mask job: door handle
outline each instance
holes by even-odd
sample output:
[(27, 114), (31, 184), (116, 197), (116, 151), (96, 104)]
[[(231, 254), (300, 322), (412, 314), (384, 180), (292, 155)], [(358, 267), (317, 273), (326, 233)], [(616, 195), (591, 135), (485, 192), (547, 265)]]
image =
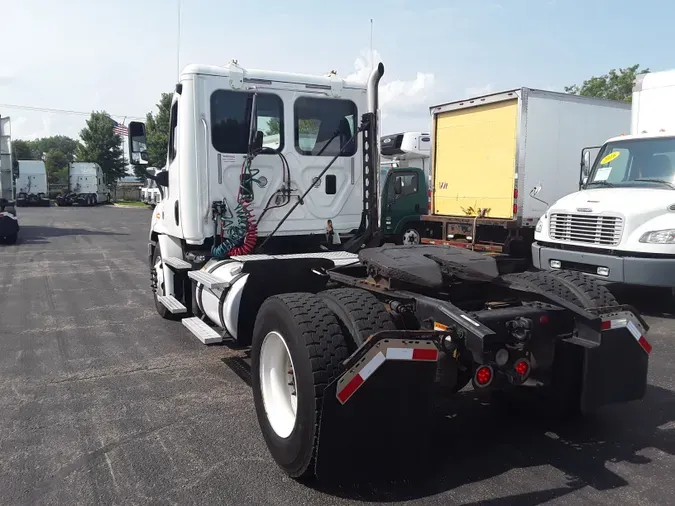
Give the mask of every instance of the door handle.
[(420, 211), (420, 207), (419, 203), (414, 205), (416, 206), (414, 207), (415, 211), (415, 212), (419, 212)]

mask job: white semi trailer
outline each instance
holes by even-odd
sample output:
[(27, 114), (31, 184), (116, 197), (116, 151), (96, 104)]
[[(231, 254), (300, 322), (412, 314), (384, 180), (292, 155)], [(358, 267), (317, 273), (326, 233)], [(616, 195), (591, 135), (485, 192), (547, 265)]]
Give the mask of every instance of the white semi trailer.
[[(603, 286), (583, 285), (547, 273), (504, 274), (497, 258), (464, 249), (435, 246), (379, 246), (382, 233), (379, 220), (378, 84), (385, 70), (381, 63), (375, 67), (367, 83), (351, 83), (334, 74), (319, 76), (246, 69), (234, 62), (225, 67), (190, 65), (182, 72), (171, 103), (167, 169), (154, 177), (163, 195), (150, 222), (148, 257), (152, 292), (157, 313), (164, 318), (178, 320), (203, 343), (231, 342), (250, 347), (253, 399), (262, 434), (276, 463), (292, 477), (349, 478), (410, 471), (430, 461), (424, 451), (430, 441), (435, 387), (450, 395), (471, 382), (479, 392), (533, 389), (542, 394), (540, 405), (564, 412), (595, 409), (601, 405), (640, 398), (644, 395), (649, 355), (632, 332), (643, 339), (648, 326), (633, 309), (620, 307)], [(139, 163), (147, 159), (144, 124), (129, 123), (129, 157)], [(279, 131), (278, 141), (264, 143), (265, 132)], [(619, 374), (622, 382), (602, 381)]]
[(9, 244), (13, 244), (17, 241), (19, 229), (19, 223), (17, 218), (14, 197), (14, 189), (13, 180), (16, 175), (12, 158), (11, 145), (11, 121), (9, 117), (0, 117), (0, 243)]

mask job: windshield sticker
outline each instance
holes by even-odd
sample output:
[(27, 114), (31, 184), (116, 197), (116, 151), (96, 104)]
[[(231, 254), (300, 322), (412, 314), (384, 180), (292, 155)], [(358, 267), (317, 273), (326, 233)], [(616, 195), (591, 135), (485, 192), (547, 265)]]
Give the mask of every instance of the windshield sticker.
[(615, 151), (607, 155), (601, 160), (600, 164), (603, 165), (609, 163), (614, 160), (621, 155), (619, 151)]
[(597, 169), (594, 179), (594, 181), (606, 181), (609, 177), (611, 173), (612, 169), (612, 167), (605, 167)]

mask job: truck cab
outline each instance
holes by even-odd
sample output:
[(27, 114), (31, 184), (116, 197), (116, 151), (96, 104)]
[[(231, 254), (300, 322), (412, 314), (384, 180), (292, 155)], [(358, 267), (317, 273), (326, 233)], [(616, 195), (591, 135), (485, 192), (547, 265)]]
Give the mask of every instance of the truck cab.
[(614, 137), (605, 142), (591, 166), (589, 149), (582, 152), (581, 190), (560, 199), (551, 206), (536, 226), (533, 260), (535, 267), (545, 270), (574, 270), (608, 281), (636, 285), (675, 288), (675, 81), (675, 71), (649, 73), (638, 77), (633, 92), (631, 134)]
[[(172, 244), (179, 257), (186, 249), (212, 253), (215, 246), (223, 245), (221, 253), (243, 245), (245, 235), (251, 241), (273, 236), (267, 248), (308, 250), (326, 242), (327, 228), (332, 228), (331, 236), (338, 244), (354, 234), (362, 221), (362, 146), (355, 137), (361, 114), (367, 110), (366, 83), (350, 83), (332, 73), (324, 77), (246, 69), (234, 61), (227, 66), (189, 65), (183, 70), (171, 104), (169, 145), (166, 172), (156, 175), (162, 198), (153, 215), (151, 239)], [(143, 164), (145, 133), (142, 123), (132, 122), (130, 126), (132, 161)], [(314, 189), (302, 197), (308, 188)]]
[(384, 240), (404, 244), (420, 244), (422, 235), (423, 223), (420, 217), (428, 213), (430, 197), (429, 193), (431, 138), (428, 133), (411, 131), (382, 136), (380, 140), (381, 161), (380, 166), (381, 221)]
[(43, 206), (48, 207), (50, 203), (49, 197), (47, 173), (45, 163), (40, 160), (18, 160), (19, 172), (18, 177), (15, 181), (16, 193), (16, 206)]

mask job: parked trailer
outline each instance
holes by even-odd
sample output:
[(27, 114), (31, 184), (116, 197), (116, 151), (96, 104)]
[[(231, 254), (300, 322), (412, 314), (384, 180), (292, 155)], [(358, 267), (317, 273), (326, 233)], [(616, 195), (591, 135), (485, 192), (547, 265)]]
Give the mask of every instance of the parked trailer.
[[(509, 264), (500, 264), (494, 257), (456, 248), (423, 245), (368, 247), (381, 241), (376, 173), (379, 169), (378, 136), (378, 84), (385, 70), (379, 63), (366, 85), (343, 80), (338, 75), (314, 76), (246, 69), (233, 62), (227, 67), (189, 65), (183, 70), (172, 101), (167, 171), (154, 176), (164, 197), (152, 214), (148, 255), (155, 309), (164, 318), (178, 320), (205, 344), (227, 340), (251, 348), (253, 398), (262, 434), (276, 463), (291, 477), (343, 478), (419, 467), (427, 455), (409, 460), (429, 442), (433, 397), (438, 388), (450, 395), (471, 382), (479, 392), (523, 390), (543, 395), (539, 404), (565, 412), (594, 410), (603, 405), (643, 398), (649, 357), (645, 336), (647, 325), (633, 308), (619, 305), (605, 288), (589, 280), (546, 273), (508, 273)], [(144, 124), (130, 122), (128, 142), (132, 161), (147, 159)], [(299, 148), (292, 134), (299, 124), (312, 125), (315, 141)], [(262, 146), (271, 117), (284, 133), (276, 146)], [(334, 234), (323, 233), (329, 219)], [(333, 235), (340, 236), (338, 251)]]
[(433, 228), (433, 235), (421, 241), (430, 244), (445, 244), (487, 251), (502, 252), (519, 257), (529, 257), (536, 224), (551, 203), (578, 189), (578, 155), (585, 146), (598, 144), (608, 137), (627, 131), (630, 125), (630, 104), (620, 102), (526, 88), (520, 88), (431, 107), (433, 147), (432, 152), (432, 171), (433, 187), (431, 213), (424, 218)]
[(48, 181), (46, 168), (44, 162), (40, 160), (19, 160), (18, 163), (19, 172), (18, 177), (15, 181), (16, 193), (16, 205), (20, 207), (23, 206), (38, 206), (49, 207), (50, 203)]
[(58, 206), (72, 206), (74, 203), (82, 206), (91, 206), (103, 203), (111, 203), (111, 193), (106, 182), (106, 177), (101, 168), (97, 163), (89, 162), (72, 162), (69, 167), (69, 181), (68, 190), (56, 198), (56, 202)]
[(0, 243), (7, 244), (13, 244), (17, 241), (19, 229), (19, 225), (15, 205), (13, 187), (14, 189), (13, 180), (16, 175), (16, 169), (13, 161), (11, 149), (11, 121), (9, 117), (0, 117)]

